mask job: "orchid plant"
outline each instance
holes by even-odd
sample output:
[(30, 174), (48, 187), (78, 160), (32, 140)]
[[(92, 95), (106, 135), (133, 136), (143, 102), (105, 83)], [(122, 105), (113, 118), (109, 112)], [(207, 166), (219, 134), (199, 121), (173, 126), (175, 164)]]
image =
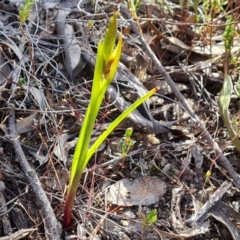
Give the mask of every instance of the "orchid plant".
[(141, 104), (156, 92), (159, 88), (155, 88), (147, 93), (135, 102), (110, 124), (108, 128), (101, 134), (91, 147), (89, 147), (91, 136), (98, 113), (108, 87), (112, 81), (116, 73), (120, 58), (123, 40), (121, 34), (119, 35), (117, 44), (115, 47), (115, 43), (117, 39), (117, 21), (118, 11), (111, 17), (104, 39), (99, 41), (97, 50), (97, 54), (90, 100), (81, 129), (73, 157), (72, 164), (64, 209), (63, 229), (69, 227), (71, 223), (71, 214), (74, 200), (82, 174), (91, 158), (95, 152), (112, 131), (133, 111)]

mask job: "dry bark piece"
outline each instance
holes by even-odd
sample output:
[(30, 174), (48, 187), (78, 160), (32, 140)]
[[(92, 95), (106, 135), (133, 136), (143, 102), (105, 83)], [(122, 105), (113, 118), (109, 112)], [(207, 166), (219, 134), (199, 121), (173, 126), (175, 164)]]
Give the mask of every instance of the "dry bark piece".
[(209, 221), (207, 220), (202, 222), (198, 222), (197, 224), (190, 228), (186, 228), (185, 224), (182, 218), (180, 210), (181, 210), (181, 201), (185, 193), (185, 189), (183, 184), (179, 183), (179, 186), (176, 187), (172, 189), (172, 193), (171, 210), (170, 216), (172, 224), (173, 229), (178, 233), (179, 237), (184, 238), (188, 238), (196, 236), (202, 234), (204, 234), (209, 231)]
[(205, 222), (200, 223), (191, 228), (185, 230), (179, 231), (181, 230), (176, 230), (176, 231), (179, 236), (179, 237), (184, 238), (188, 238), (197, 236), (201, 234), (207, 234), (205, 233), (209, 232), (209, 225), (210, 225), (209, 221), (205, 221)]
[(64, 64), (67, 72), (70, 78), (70, 80), (73, 80), (80, 72), (84, 66), (84, 64), (81, 57), (81, 48), (78, 41), (76, 40), (73, 28), (71, 25), (65, 23), (67, 15), (67, 12), (70, 12), (70, 8), (69, 11), (63, 10), (59, 10), (57, 15), (56, 22), (56, 28), (58, 36), (62, 41), (65, 47), (64, 50), (65, 55)]
[(185, 221), (185, 223), (187, 223), (191, 225), (195, 225), (198, 222), (200, 222), (208, 217), (208, 214), (211, 209), (224, 195), (232, 186), (232, 183), (227, 181), (226, 181), (222, 183), (222, 184), (210, 197), (208, 201), (203, 205), (201, 209), (197, 212), (190, 218)]
[[(23, 56), (22, 54), (17, 46), (14, 42), (9, 43), (6, 41), (4, 41), (0, 40), (0, 45), (3, 50), (4, 48), (4, 51), (11, 50), (15, 53), (18, 58), (19, 59), (15, 60), (12, 62), (9, 61), (9, 63), (14, 70), (15, 71), (10, 71), (12, 72), (8, 74), (8, 77), (11, 78), (12, 82), (11, 89), (15, 89), (14, 90), (12, 94), (13, 95), (16, 88), (17, 87), (16, 84), (19, 81), (20, 77), (21, 70), (20, 67), (17, 66), (16, 62), (18, 61), (22, 62), (20, 61), (25, 58)], [(3, 72), (5, 73), (7, 73), (8, 72)], [(3, 71), (3, 69), (1, 70)]]
[(3, 51), (0, 47), (0, 71), (1, 69), (0, 76), (0, 84), (3, 84), (6, 80), (6, 76), (8, 77), (12, 71), (4, 56)]
[(74, 79), (82, 69), (81, 64), (82, 66), (81, 49), (81, 48), (78, 41), (76, 40), (73, 27), (69, 24), (65, 24), (65, 26), (64, 31), (66, 36), (64, 39), (64, 44), (67, 44), (67, 47), (65, 49), (65, 60), (64, 62), (66, 70), (71, 79)]
[(202, 166), (204, 159), (204, 155), (203, 157), (202, 150), (200, 144), (194, 143), (196, 144), (193, 144), (190, 148), (191, 153), (194, 159), (194, 161), (195, 167), (200, 169)]
[(4, 234), (7, 235), (11, 233), (12, 231), (12, 230), (9, 217), (7, 211), (8, 213), (8, 210), (5, 198), (3, 191), (5, 190), (5, 186), (4, 182), (0, 181), (0, 202), (1, 210), (1, 214), (3, 217), (1, 219), (1, 223)]
[(127, 179), (123, 179), (110, 186), (109, 191), (107, 195), (107, 200), (113, 204), (125, 206), (139, 205), (141, 202), (141, 205), (150, 205), (158, 202), (161, 197), (166, 193), (166, 187), (167, 189), (166, 183), (159, 179), (154, 177), (148, 176), (143, 176), (142, 178), (134, 179), (133, 180)]
[(24, 229), (28, 227), (28, 218), (21, 208), (15, 207), (9, 212), (9, 217), (14, 228), (20, 230), (20, 229)]
[(240, 215), (238, 212), (228, 205), (220, 201), (211, 209), (210, 214), (211, 216), (225, 225), (231, 234), (233, 239), (235, 240), (239, 240), (240, 238), (240, 234), (236, 225), (238, 225), (240, 221)]

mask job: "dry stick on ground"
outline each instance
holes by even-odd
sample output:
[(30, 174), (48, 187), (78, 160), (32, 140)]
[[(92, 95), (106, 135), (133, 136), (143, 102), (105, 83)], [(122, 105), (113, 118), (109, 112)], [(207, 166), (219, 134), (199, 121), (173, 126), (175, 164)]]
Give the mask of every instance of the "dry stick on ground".
[(37, 202), (40, 208), (40, 213), (42, 216), (44, 223), (45, 235), (46, 239), (51, 240), (57, 240), (61, 239), (61, 231), (62, 233), (61, 224), (57, 220), (53, 210), (49, 201), (44, 191), (41, 186), (41, 182), (40, 182), (36, 173), (30, 166), (22, 149), (20, 143), (18, 139), (19, 137), (16, 130), (15, 117), (15, 111), (14, 106), (11, 105), (9, 115), (9, 124), (10, 138), (13, 144), (16, 155), (18, 158), (19, 163), (25, 175), (35, 194)]
[(188, 103), (177, 87), (172, 79), (155, 55), (142, 36), (141, 32), (138, 28), (138, 27), (133, 20), (127, 8), (122, 3), (121, 6), (121, 12), (124, 17), (129, 20), (131, 26), (133, 31), (139, 36), (139, 39), (143, 47), (147, 52), (152, 61), (155, 65), (157, 69), (161, 74), (171, 88), (173, 92), (178, 99), (184, 109), (188, 112), (192, 119), (194, 121), (201, 131), (203, 135), (215, 151), (216, 155), (217, 155), (218, 159), (226, 170), (227, 170), (229, 175), (233, 180), (237, 187), (240, 188), (240, 179), (238, 175), (229, 161), (223, 154), (220, 148), (216, 142), (215, 142), (210, 134), (189, 105)]

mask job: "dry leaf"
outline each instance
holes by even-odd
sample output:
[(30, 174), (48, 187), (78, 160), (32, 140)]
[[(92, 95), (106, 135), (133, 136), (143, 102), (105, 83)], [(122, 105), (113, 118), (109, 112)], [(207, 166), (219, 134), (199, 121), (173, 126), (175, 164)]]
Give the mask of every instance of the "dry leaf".
[(36, 119), (38, 115), (38, 112), (37, 111), (35, 112), (31, 115), (25, 118), (20, 118), (22, 119), (17, 120), (17, 126), (16, 124), (17, 130), (17, 132), (20, 134), (35, 130), (34, 123), (34, 119)]
[(161, 197), (165, 194), (166, 190), (166, 183), (159, 179), (149, 176), (144, 176), (137, 179), (129, 180), (131, 179), (123, 179), (110, 186), (109, 191), (107, 195), (107, 200), (113, 204), (125, 206), (139, 205), (141, 201), (141, 205), (150, 205), (158, 202)]

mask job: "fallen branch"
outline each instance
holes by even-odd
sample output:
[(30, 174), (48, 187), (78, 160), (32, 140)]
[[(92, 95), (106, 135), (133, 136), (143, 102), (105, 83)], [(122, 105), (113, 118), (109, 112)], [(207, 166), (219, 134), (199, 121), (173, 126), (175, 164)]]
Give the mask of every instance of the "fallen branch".
[(40, 213), (42, 217), (44, 223), (45, 235), (46, 239), (50, 240), (54, 240), (61, 239), (61, 231), (62, 233), (61, 224), (57, 220), (53, 210), (44, 190), (42, 188), (41, 183), (35, 171), (31, 167), (28, 162), (22, 149), (20, 143), (18, 139), (19, 137), (16, 130), (15, 117), (15, 111), (14, 106), (9, 104), (10, 109), (9, 114), (9, 124), (10, 138), (13, 144), (16, 155), (18, 158), (19, 163), (27, 179), (27, 180), (35, 194), (37, 202), (40, 208)]
[(121, 4), (121, 12), (124, 17), (128, 20), (130, 24), (132, 29), (137, 35), (138, 36), (143, 48), (146, 50), (153, 63), (162, 76), (164, 78), (171, 88), (173, 92), (178, 99), (183, 108), (188, 112), (192, 119), (194, 123), (198, 126), (202, 133), (202, 134), (215, 151), (218, 161), (220, 161), (223, 166), (228, 172), (229, 175), (233, 180), (235, 184), (239, 189), (240, 187), (240, 179), (238, 175), (229, 161), (223, 154), (222, 151), (218, 145), (214, 140), (211, 135), (207, 130), (198, 117), (194, 112), (184, 97), (181, 93), (168, 73), (164, 68), (156, 56), (148, 45), (145, 41), (141, 33), (141, 32), (136, 24), (133, 20), (129, 12), (129, 11), (124, 4)]

